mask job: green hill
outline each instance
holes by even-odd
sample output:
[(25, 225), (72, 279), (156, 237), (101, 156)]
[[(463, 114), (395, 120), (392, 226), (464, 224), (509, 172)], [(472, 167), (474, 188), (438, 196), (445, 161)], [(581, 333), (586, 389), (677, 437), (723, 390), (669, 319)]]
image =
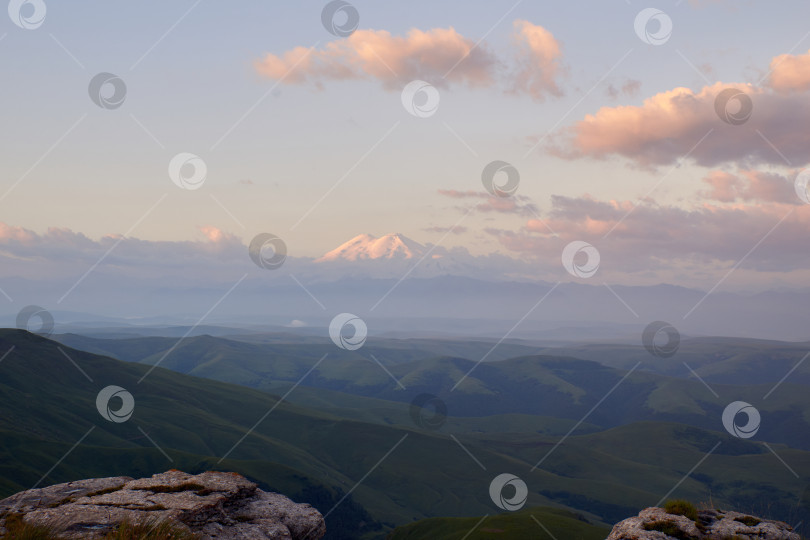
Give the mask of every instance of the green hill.
[[(443, 398), (455, 418), (501, 417), (506, 422), (501, 430), (551, 434), (564, 433), (588, 412), (627, 372), (605, 365), (613, 358), (638, 358), (627, 367), (643, 362), (589, 417), (583, 431), (608, 428), (640, 421), (678, 422), (713, 430), (723, 430), (720, 420), (725, 405), (738, 399), (750, 402), (769, 417), (758, 432), (758, 438), (810, 450), (810, 395), (797, 386), (800, 368), (767, 399), (762, 399), (773, 387), (772, 378), (786, 375), (797, 360), (798, 344), (722, 338), (687, 340), (682, 351), (690, 366), (708, 373), (728, 368), (733, 374), (707, 387), (700, 381), (650, 372), (665, 364), (676, 370), (686, 370), (682, 363), (652, 358), (642, 347), (614, 346), (583, 346), (576, 350), (597, 357), (604, 352), (599, 362), (564, 356), (531, 355), (481, 363), (467, 358), (440, 356), (440, 352), (450, 349), (465, 350), (461, 344), (416, 340), (418, 346), (405, 340), (380, 340), (357, 351), (345, 351), (313, 339), (313, 343), (249, 343), (204, 335), (179, 342), (172, 338), (149, 338), (102, 340), (66, 334), (61, 340), (94, 350), (104, 350), (124, 360), (159, 365), (182, 373), (234, 383), (270, 392), (284, 392), (306, 374), (327, 353), (328, 357), (303, 381), (303, 386), (331, 391), (329, 399), (315, 392), (308, 395), (327, 410), (341, 410), (341, 417), (369, 422), (396, 423), (394, 410), (423, 392)], [(479, 422), (465, 422), (467, 429), (492, 429)], [(374, 360), (382, 363), (407, 390), (403, 390)], [(348, 395), (375, 399), (365, 403), (348, 399)], [(727, 344), (729, 359), (718, 356)], [(299, 394), (292, 399), (309, 407)], [(480, 348), (480, 344), (467, 345), (468, 352)], [(439, 350), (429, 350), (435, 343)]]
[[(265, 391), (283, 393), (305, 375), (325, 354), (329, 355), (301, 384), (330, 392), (329, 396), (312, 391), (307, 395), (325, 411), (341, 411), (340, 417), (385, 424), (399, 423), (395, 410), (421, 393), (435, 394), (445, 401), (452, 415), (458, 419), (487, 417), (503, 419), (501, 430), (551, 434), (564, 433), (596, 404), (627, 372), (607, 364), (637, 369), (588, 418), (583, 430), (604, 429), (641, 421), (678, 422), (712, 430), (723, 429), (720, 420), (724, 406), (735, 400), (747, 401), (769, 416), (757, 435), (760, 439), (810, 450), (810, 395), (801, 388), (802, 374), (810, 365), (800, 366), (776, 392), (764, 399), (778, 379), (787, 374), (800, 358), (800, 344), (725, 338), (686, 339), (677, 358), (712, 379), (710, 391), (702, 382), (678, 375), (688, 368), (680, 361), (652, 358), (643, 348), (620, 345), (586, 345), (569, 349), (547, 349), (556, 355), (520, 356), (477, 364), (476, 357), (440, 356), (449, 350), (478, 354), (488, 343), (441, 340), (403, 340), (379, 339), (356, 351), (343, 351), (324, 340), (311, 337), (304, 343), (284, 339), (247, 342), (203, 335), (178, 342), (173, 338), (98, 339), (66, 334), (58, 339), (93, 352), (104, 351), (124, 360), (165, 367), (186, 374), (243, 385)], [(463, 429), (497, 429), (500, 421), (480, 422), (463, 422)], [(310, 408), (304, 388), (293, 400)], [(579, 352), (593, 361), (558, 354)], [(508, 344), (507, 350), (526, 350), (524, 345)], [(375, 362), (379, 361), (400, 382), (396, 382)], [(371, 398), (376, 401), (363, 403), (348, 396)], [(670, 376), (655, 371), (673, 371)]]
[[(546, 355), (570, 356), (595, 361), (614, 368), (629, 369), (638, 362), (642, 362), (642, 369), (660, 374), (684, 378), (692, 377), (691, 368), (709, 383), (740, 385), (759, 383), (775, 384), (805, 356), (810, 348), (809, 342), (788, 342), (748, 338), (716, 337), (697, 337), (683, 339), (675, 356), (668, 359), (660, 359), (653, 357), (640, 345), (594, 343), (554, 348), (543, 348), (536, 352)], [(790, 376), (793, 383), (810, 384), (810, 364), (802, 363)]]
[[(20, 330), (0, 330), (0, 351), (14, 350), (0, 363), (0, 496), (41, 483), (57, 483), (91, 476), (146, 475), (173, 467), (195, 472), (211, 468), (238, 471), (266, 486), (312, 504), (328, 514), (329, 538), (380, 538), (395, 526), (433, 517), (474, 517), (496, 512), (487, 490), (493, 477), (505, 471), (521, 476), (529, 488), (527, 507), (552, 506), (577, 512), (600, 527), (654, 504), (677, 484), (676, 496), (743, 507), (768, 504), (773, 516), (787, 518), (805, 487), (760, 443), (735, 439), (727, 434), (674, 423), (638, 422), (588, 434), (575, 433), (558, 446), (562, 424), (544, 433), (522, 430), (522, 416), (514, 415), (498, 429), (499, 417), (449, 417), (446, 430), (427, 431), (410, 422), (408, 404), (421, 390), (408, 385), (399, 402), (346, 395), (342, 409), (355, 409), (374, 404), (384, 407), (381, 413), (358, 412), (345, 418), (328, 403), (340, 401), (339, 393), (333, 391), (317, 404), (320, 410), (279, 401), (277, 396), (249, 388), (185, 375), (158, 367), (139, 385), (149, 366), (117, 360), (71, 349)], [(132, 392), (136, 408), (129, 422), (111, 423), (100, 416), (95, 401), (100, 388), (115, 384)], [(542, 365), (557, 379), (580, 388), (610, 385), (618, 372), (598, 370), (590, 379), (579, 363), (566, 367), (557, 360)], [(773, 443), (771, 447), (803, 478), (810, 474), (810, 453)], [(719, 441), (722, 445), (686, 481), (681, 479)], [(221, 464), (220, 459), (264, 416), (263, 420)], [(300, 404), (318, 389), (295, 388), (291, 396), (302, 390)], [(530, 380), (521, 395), (534, 387), (537, 400), (547, 400)], [(447, 366), (468, 365), (459, 360), (442, 360)], [(499, 382), (482, 367), (483, 380)], [(551, 450), (555, 449), (537, 469), (531, 468)], [(529, 369), (533, 361), (523, 359), (518, 367)], [(610, 414), (614, 404), (604, 401), (605, 414)], [(526, 377), (519, 369), (512, 378)], [(347, 492), (351, 495), (334, 507)]]
[(483, 518), (479, 517), (461, 518), (431, 518), (397, 528), (388, 536), (387, 540), (522, 540), (529, 538), (540, 540), (555, 540), (563, 538), (567, 540), (603, 540), (610, 532), (610, 528), (593, 525), (580, 515), (568, 511), (551, 508), (536, 507), (509, 514), (500, 514)]

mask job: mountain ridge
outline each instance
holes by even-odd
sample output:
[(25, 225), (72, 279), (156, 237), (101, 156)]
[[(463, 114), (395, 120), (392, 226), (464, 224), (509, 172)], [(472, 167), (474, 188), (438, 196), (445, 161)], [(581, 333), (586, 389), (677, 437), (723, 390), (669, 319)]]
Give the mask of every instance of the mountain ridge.
[(422, 257), (428, 251), (425, 246), (399, 233), (389, 233), (379, 238), (367, 233), (358, 235), (313, 261), (319, 263), (341, 260), (355, 262), (359, 260), (394, 259), (410, 259)]

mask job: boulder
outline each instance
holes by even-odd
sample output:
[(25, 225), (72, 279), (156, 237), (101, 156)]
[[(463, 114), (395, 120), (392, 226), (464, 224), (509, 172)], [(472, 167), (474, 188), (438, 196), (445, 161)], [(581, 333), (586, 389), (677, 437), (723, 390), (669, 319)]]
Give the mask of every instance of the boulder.
[(784, 522), (762, 519), (746, 514), (730, 511), (708, 510), (698, 511), (697, 521), (685, 516), (667, 513), (664, 509), (652, 507), (641, 511), (638, 516), (626, 519), (615, 525), (606, 540), (700, 540), (704, 539), (717, 540), (801, 540), (800, 535)]
[(252, 539), (317, 540), (323, 537), (326, 530), (323, 516), (311, 505), (296, 503), (281, 494), (265, 492), (239, 474), (224, 472), (209, 472), (193, 475), (174, 470), (140, 479), (117, 477), (88, 479), (20, 492), (0, 502), (0, 536), (5, 536), (7, 521), (13, 519), (28, 525), (49, 527), (62, 539), (100, 538), (125, 522), (131, 525), (169, 523), (178, 530), (192, 534), (201, 539)]

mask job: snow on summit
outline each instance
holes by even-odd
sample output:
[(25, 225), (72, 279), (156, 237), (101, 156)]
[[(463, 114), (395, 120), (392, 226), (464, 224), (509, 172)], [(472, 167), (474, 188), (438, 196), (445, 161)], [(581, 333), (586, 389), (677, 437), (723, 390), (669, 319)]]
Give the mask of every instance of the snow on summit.
[(338, 260), (353, 261), (372, 259), (407, 259), (418, 258), (424, 255), (426, 247), (398, 233), (384, 235), (379, 238), (369, 234), (360, 234), (319, 258), (314, 262), (340, 261)]

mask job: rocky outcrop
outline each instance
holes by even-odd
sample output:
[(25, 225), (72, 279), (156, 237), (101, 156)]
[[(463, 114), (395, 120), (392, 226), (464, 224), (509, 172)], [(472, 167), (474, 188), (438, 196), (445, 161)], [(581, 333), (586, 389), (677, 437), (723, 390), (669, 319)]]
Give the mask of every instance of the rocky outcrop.
[(169, 523), (178, 530), (201, 539), (240, 539), (319, 540), (326, 532), (323, 516), (309, 504), (298, 504), (280, 494), (265, 492), (237, 473), (209, 472), (193, 475), (173, 470), (149, 478), (135, 479), (124, 477), (89, 479), (20, 492), (0, 502), (0, 537), (4, 537), (6, 526), (11, 527), (11, 520), (30, 526), (45, 526), (56, 532), (58, 539), (100, 538), (124, 523), (135, 525)]
[(693, 520), (686, 516), (667, 513), (664, 509), (651, 507), (641, 511), (638, 516), (629, 518), (615, 525), (606, 540), (699, 540), (703, 539), (720, 540), (801, 540), (800, 535), (794, 532), (790, 526), (782, 522), (762, 519), (749, 515), (731, 511), (705, 510), (697, 512), (697, 519)]

